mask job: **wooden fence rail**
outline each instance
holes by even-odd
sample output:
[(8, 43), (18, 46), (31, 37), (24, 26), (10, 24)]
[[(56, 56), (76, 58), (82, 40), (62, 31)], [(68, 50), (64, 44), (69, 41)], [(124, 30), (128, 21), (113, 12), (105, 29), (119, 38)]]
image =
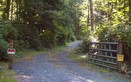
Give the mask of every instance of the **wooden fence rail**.
[(91, 42), (90, 45), (89, 50), (89, 54), (88, 52), (89, 56), (89, 59), (91, 63), (102, 66), (113, 69), (119, 69), (119, 65), (117, 64), (119, 64), (117, 60), (117, 55), (122, 53), (122, 49), (119, 48), (121, 48), (118, 42)]

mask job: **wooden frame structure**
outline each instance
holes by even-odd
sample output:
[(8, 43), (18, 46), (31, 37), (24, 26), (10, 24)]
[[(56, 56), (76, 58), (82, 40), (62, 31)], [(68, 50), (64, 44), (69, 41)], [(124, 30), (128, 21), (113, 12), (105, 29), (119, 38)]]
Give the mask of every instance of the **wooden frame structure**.
[(121, 44), (120, 44), (117, 42), (90, 42), (89, 53), (88, 52), (89, 56), (89, 61), (94, 64), (108, 68), (115, 69), (120, 69), (120, 62), (117, 61), (117, 56), (118, 54), (122, 54), (122, 48)]

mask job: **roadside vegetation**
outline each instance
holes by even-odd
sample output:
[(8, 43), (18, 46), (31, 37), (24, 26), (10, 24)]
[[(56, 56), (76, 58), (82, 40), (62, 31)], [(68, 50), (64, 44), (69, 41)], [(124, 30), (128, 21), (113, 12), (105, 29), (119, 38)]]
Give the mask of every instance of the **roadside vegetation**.
[[(17, 52), (13, 57), (14, 61), (13, 59), (14, 64), (16, 62), (20, 62), (18, 61), (23, 60), (27, 61), (32, 60), (32, 57), (37, 55), (44, 54), (42, 53), (47, 54), (51, 57), (50, 58), (54, 59), (52, 58), (55, 57), (62, 51), (63, 51), (63, 48), (67, 45), (64, 46), (60, 46), (52, 48), (47, 49), (49, 48), (45, 48), (43, 49), (38, 51), (33, 49), (31, 51), (31, 49), (20, 51)], [(0, 63), (0, 67), (1, 65), (2, 69), (0, 69), (0, 82), (17, 82), (15, 78), (16, 75), (17, 77), (17, 74), (12, 70), (8, 69), (8, 60), (7, 59), (5, 60), (1, 60)]]
[[(17, 74), (12, 70), (8, 69), (8, 64), (9, 64), (7, 59), (5, 60), (0, 61), (0, 65), (2, 68), (0, 70), (0, 82), (17, 82), (15, 78), (16, 75), (17, 77)], [(20, 61), (18, 60), (23, 60), (21, 59), (26, 60), (31, 60), (32, 56), (34, 56), (42, 53), (43, 52), (44, 52), (44, 50), (42, 51), (31, 50), (28, 50), (24, 51), (20, 51), (15, 54), (13, 60), (14, 58), (13, 62), (14, 60), (14, 63)]]
[[(82, 51), (84, 50), (81, 50), (81, 47), (84, 47), (82, 45), (84, 44), (81, 44), (80, 48), (79, 48), (75, 50), (76, 49), (72, 50), (68, 50), (68, 57), (72, 62), (76, 62), (77, 63), (81, 66), (89, 69), (89, 70), (98, 72), (102, 74), (111, 74), (113, 76), (119, 76), (126, 79), (126, 78), (130, 78), (130, 75), (126, 74), (120, 74), (117, 70), (109, 69), (111, 68), (106, 68), (101, 66), (95, 65), (91, 63), (90, 64), (89, 57), (88, 53), (85, 53), (85, 50), (83, 53)], [(110, 78), (106, 77), (106, 79), (110, 79), (110, 80), (114, 78)], [(88, 49), (86, 46), (86, 50)]]
[[(14, 79), (16, 75), (16, 73), (15, 72), (6, 68), (5, 68), (1, 70), (0, 71), (0, 82), (18, 82)], [(1, 66), (6, 65), (5, 61), (4, 64)], [(1, 63), (0, 62), (0, 64), (1, 64)]]
[[(58, 1), (50, 0), (0, 0), (0, 60), (8, 60), (7, 49), (9, 46), (10, 41), (14, 41), (14, 47), (18, 53), (14, 56), (19, 58), (24, 57), (24, 55), (27, 55), (31, 56), (36, 53), (34, 52), (31, 51), (38, 50), (35, 52), (40, 53), (43, 48), (53, 48), (53, 47), (66, 45), (66, 43), (77, 40), (83, 40), (83, 44), (81, 45), (81, 49), (77, 51), (79, 51), (82, 53), (87, 53), (88, 51), (88, 44), (90, 41), (109, 42), (119, 42), (123, 43), (123, 53), (125, 56), (124, 62), (127, 68), (127, 70), (131, 70), (131, 37), (131, 0), (56, 0)], [(84, 55), (83, 57), (76, 57), (76, 59), (84, 60), (83, 59)], [(97, 40), (91, 40), (92, 36), (93, 37)], [(28, 54), (26, 52), (29, 50)], [(1, 63), (0, 66), (2, 65)]]

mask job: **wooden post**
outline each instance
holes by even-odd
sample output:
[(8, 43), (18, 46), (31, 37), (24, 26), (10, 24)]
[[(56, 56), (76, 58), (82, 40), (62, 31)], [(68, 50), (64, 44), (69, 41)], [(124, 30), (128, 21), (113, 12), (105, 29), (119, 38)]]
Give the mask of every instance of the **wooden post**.
[(121, 72), (122, 72), (122, 67), (121, 69), (122, 65), (122, 64), (124, 60), (124, 55), (122, 53), (123, 44), (121, 43), (119, 43), (118, 48), (117, 60), (118, 66), (118, 71)]
[[(11, 69), (12, 69), (13, 63), (13, 54), (9, 54), (9, 63), (8, 68)], [(12, 40), (11, 39), (9, 43), (10, 49), (13, 49), (14, 41)]]
[(9, 56), (9, 64), (8, 68), (11, 69), (12, 69), (13, 63), (13, 55), (11, 53)]

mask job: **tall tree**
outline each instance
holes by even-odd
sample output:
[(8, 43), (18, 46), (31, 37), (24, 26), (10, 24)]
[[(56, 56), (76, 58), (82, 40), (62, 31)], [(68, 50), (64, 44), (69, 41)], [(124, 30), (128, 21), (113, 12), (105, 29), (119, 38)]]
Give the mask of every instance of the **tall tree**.
[(94, 29), (93, 22), (94, 24), (93, 13), (93, 5), (92, 0), (89, 0), (90, 8), (90, 21), (92, 31)]
[(87, 5), (88, 10), (87, 21), (87, 26), (89, 26), (89, 24), (90, 20), (89, 22), (90, 16), (90, 12), (89, 5)]
[(131, 26), (131, 0), (129, 0), (129, 23)]
[(11, 24), (13, 20), (13, 16), (14, 4), (14, 0), (11, 0)]
[(6, 0), (6, 8), (4, 9), (3, 16), (4, 19), (8, 19), (9, 17), (10, 6), (11, 0)]

